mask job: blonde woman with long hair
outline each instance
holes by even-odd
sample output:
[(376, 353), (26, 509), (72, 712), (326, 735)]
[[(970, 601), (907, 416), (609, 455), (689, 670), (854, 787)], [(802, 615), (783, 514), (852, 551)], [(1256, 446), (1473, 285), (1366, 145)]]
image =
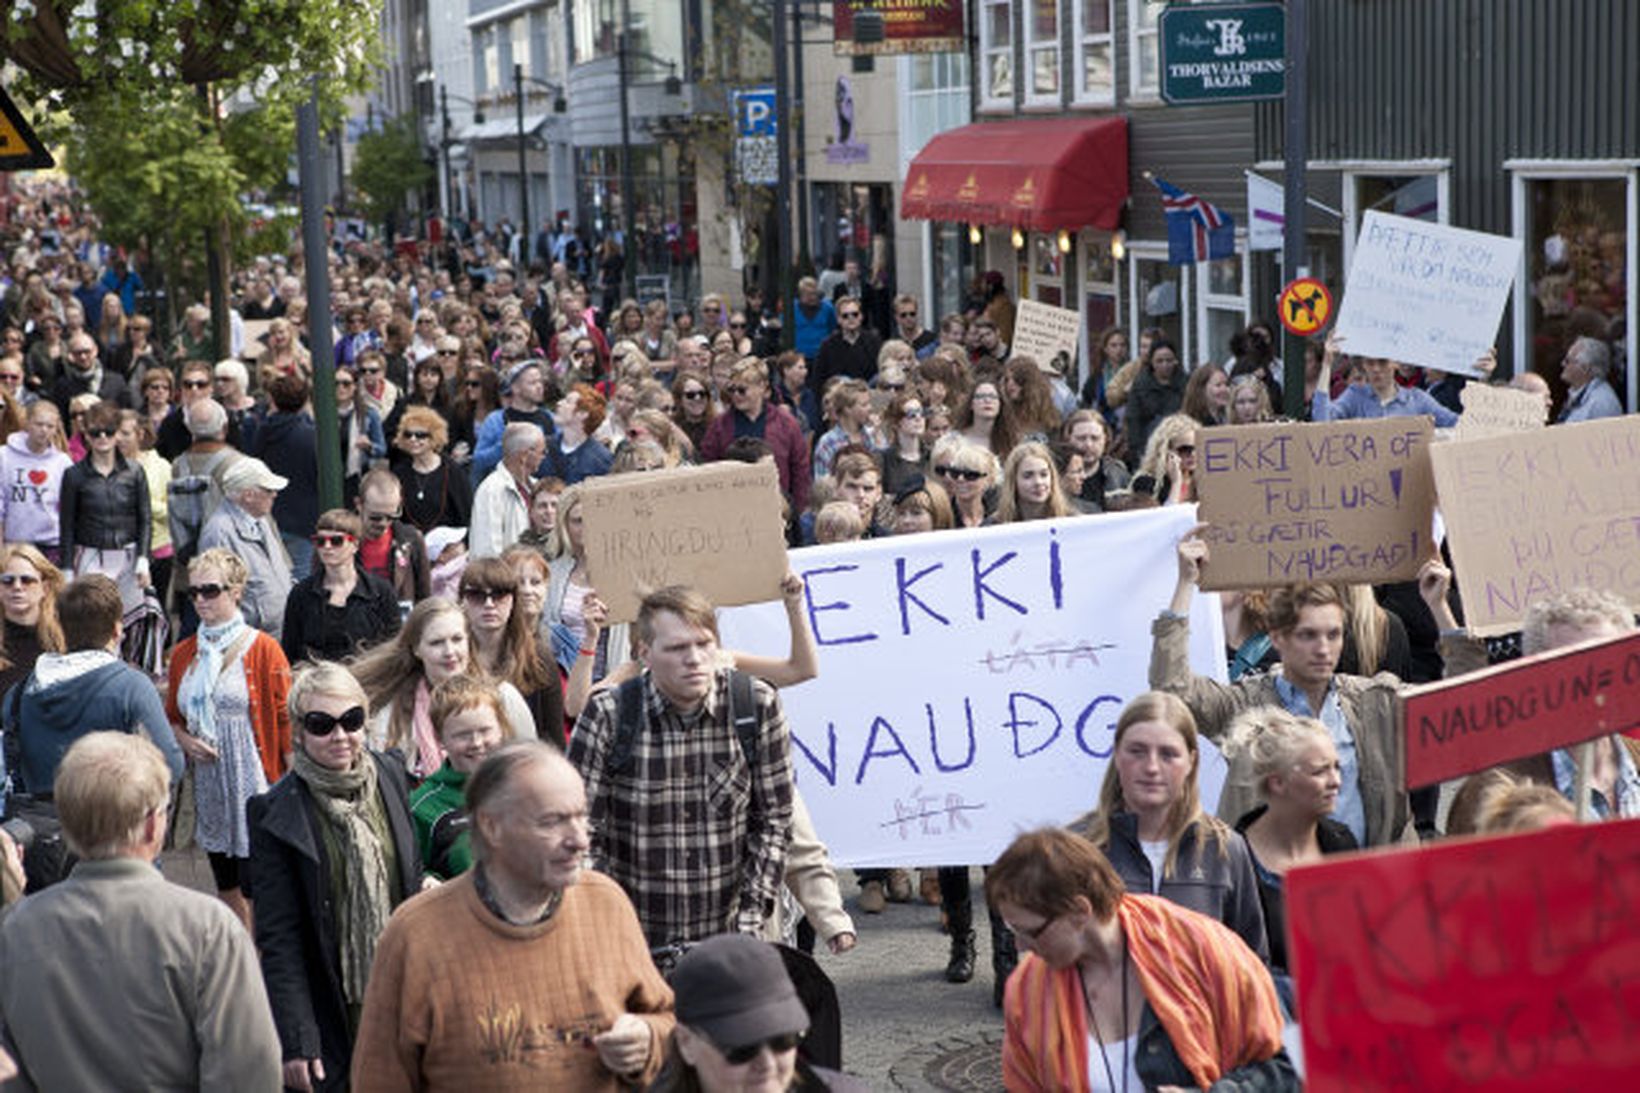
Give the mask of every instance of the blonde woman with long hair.
[(1174, 695), (1152, 690), (1132, 699), (1118, 717), (1112, 754), (1101, 789), (1097, 810), (1075, 824), (1105, 855), (1131, 892), (1155, 894), (1218, 920), (1238, 934), (1256, 954), (1268, 961), (1269, 949), (1253, 860), (1245, 839), (1201, 807), (1199, 788), (1200, 748), (1195, 719), (1186, 703)]

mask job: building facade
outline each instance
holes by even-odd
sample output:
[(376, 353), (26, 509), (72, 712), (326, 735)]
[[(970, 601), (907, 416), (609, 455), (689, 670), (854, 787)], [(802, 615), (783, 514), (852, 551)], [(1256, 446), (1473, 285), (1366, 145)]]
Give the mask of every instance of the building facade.
[[(1333, 237), (1310, 232), (1309, 251), (1322, 256), (1326, 270), (1347, 270), (1356, 227), (1367, 209), (1397, 211), (1522, 240), (1523, 258), (1497, 341), (1503, 368), (1542, 373), (1561, 400), (1559, 364), (1569, 343), (1580, 335), (1600, 338), (1613, 348), (1612, 383), (1636, 409), (1635, 347), (1637, 238), (1640, 234), (1640, 71), (1640, 5), (1624, 0), (1375, 0), (1371, 1), (1310, 4), (1309, 182), (1312, 193), (1336, 198), (1347, 226)], [(1255, 110), (1255, 140), (1261, 167), (1282, 168), (1283, 112), (1273, 103)]]

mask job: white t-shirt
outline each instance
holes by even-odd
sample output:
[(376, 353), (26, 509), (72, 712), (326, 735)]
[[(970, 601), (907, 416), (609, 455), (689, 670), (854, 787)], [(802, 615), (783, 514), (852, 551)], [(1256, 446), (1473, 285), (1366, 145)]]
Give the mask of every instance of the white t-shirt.
[(1153, 841), (1146, 841), (1140, 840), (1140, 845), (1143, 852), (1151, 864), (1152, 882), (1151, 894), (1157, 894), (1162, 880), (1164, 863), (1168, 852), (1169, 844), (1167, 840)]

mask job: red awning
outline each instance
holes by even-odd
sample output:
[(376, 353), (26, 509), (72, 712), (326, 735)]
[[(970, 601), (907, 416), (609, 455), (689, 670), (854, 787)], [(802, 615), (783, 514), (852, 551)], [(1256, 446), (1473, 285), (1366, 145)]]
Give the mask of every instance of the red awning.
[(1011, 226), (1037, 231), (1074, 230), (1090, 226), (1111, 230), (1118, 228), (1121, 209), (1128, 193), (1127, 129), (1124, 117), (1027, 119), (975, 123), (936, 135), (914, 159), (906, 178), (900, 213), (906, 218)]

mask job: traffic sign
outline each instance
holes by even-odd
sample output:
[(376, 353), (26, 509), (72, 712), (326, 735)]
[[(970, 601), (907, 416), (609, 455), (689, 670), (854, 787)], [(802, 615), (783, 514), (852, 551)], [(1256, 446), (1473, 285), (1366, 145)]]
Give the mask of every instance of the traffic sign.
[(1161, 63), (1160, 96), (1169, 104), (1236, 102), (1280, 98), (1285, 94), (1285, 52), (1286, 6), (1281, 3), (1174, 5), (1160, 12), (1158, 35)]
[(0, 171), (12, 171), (50, 168), (56, 165), (54, 160), (4, 90), (0, 88)]
[(776, 113), (776, 89), (771, 85), (738, 89), (734, 91), (736, 122), (736, 135), (741, 138), (758, 137), (776, 137), (778, 130), (778, 119)]
[(1286, 330), (1298, 337), (1307, 337), (1315, 333), (1325, 325), (1332, 315), (1333, 301), (1331, 293), (1321, 281), (1311, 277), (1295, 279), (1286, 286), (1279, 297), (1278, 306), (1279, 319)]

